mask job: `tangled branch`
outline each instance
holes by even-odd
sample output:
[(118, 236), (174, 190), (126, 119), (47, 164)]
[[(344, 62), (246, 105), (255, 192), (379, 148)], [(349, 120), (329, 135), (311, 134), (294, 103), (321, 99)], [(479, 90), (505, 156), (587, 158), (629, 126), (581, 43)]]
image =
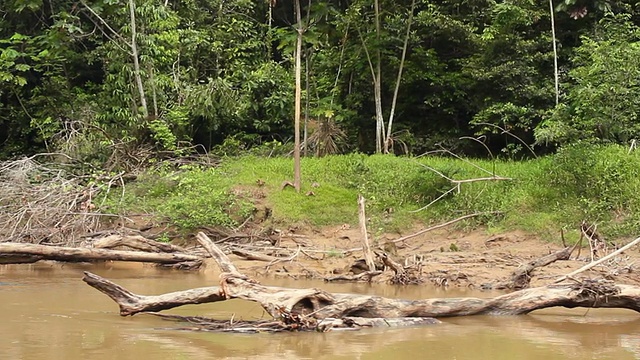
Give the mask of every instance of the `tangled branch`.
[[(59, 165), (43, 165), (32, 157), (0, 163), (0, 240), (4, 241), (76, 245), (80, 235), (98, 230), (100, 217), (116, 215), (98, 213), (95, 203), (96, 197), (102, 188), (97, 184), (90, 182), (85, 178), (74, 176)], [(117, 184), (122, 186), (121, 173), (106, 181), (109, 186)]]

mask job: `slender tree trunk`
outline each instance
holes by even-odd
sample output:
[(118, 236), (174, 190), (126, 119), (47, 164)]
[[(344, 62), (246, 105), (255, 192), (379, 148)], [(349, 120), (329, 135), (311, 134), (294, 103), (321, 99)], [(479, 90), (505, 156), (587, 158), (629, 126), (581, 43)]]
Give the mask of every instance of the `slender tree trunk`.
[(400, 63), (392, 101), (385, 141), (384, 142), (384, 153), (388, 153), (391, 140), (392, 128), (399, 89), (403, 71), (404, 64), (406, 56), (412, 23), (413, 19), (413, 15), (415, 8), (415, 0), (412, 0), (411, 6), (408, 19), (407, 26)]
[[(345, 32), (342, 42), (340, 56), (338, 67), (335, 80), (333, 86), (332, 90), (335, 90), (337, 88), (340, 77), (343, 64), (344, 55), (348, 39), (349, 29), (349, 25), (348, 23)], [(333, 111), (333, 106), (336, 91), (332, 91), (331, 94), (330, 107)], [(349, 94), (350, 92), (350, 84), (349, 86)]]
[(300, 128), (301, 106), (301, 66), (302, 44), (303, 29), (301, 17), (300, 0), (295, 0), (295, 9), (297, 24), (297, 37), (295, 55), (295, 96), (294, 139), (294, 186), (297, 192), (300, 192), (301, 182), (300, 148)]
[[(310, 75), (311, 55), (314, 53), (312, 48), (307, 52), (305, 54), (305, 107), (304, 128), (303, 133), (304, 152), (303, 154), (306, 158), (308, 154), (308, 128), (310, 105)], [(311, 23), (310, 15), (311, 9), (311, 1), (313, 0), (308, 0), (307, 7), (306, 21), (307, 25)]]
[(360, 194), (358, 195), (359, 219), (359, 223), (361, 231), (363, 249), (365, 260), (370, 272), (375, 272), (376, 270), (373, 254), (369, 242), (367, 229), (366, 224), (366, 202), (364, 197)]
[(129, 0), (130, 15), (131, 37), (131, 44), (130, 44), (134, 66), (134, 76), (138, 90), (140, 98), (140, 102), (144, 118), (148, 120), (149, 114), (144, 88), (142, 81), (136, 37), (137, 37), (136, 26), (135, 9), (135, 5), (134, 0)]
[(273, 0), (268, 0), (268, 14), (267, 23), (268, 27), (267, 34), (267, 58), (272, 61), (272, 46), (273, 42), (272, 38), (272, 34), (271, 29), (272, 31), (273, 11)]
[(376, 36), (377, 45), (376, 43), (376, 66), (374, 80), (374, 93), (376, 116), (376, 153), (382, 153), (382, 145), (384, 138), (384, 123), (382, 107), (381, 88), (381, 62), (380, 39), (381, 34), (380, 13), (379, 0), (374, 1)]
[(153, 119), (157, 119), (159, 111), (158, 110), (157, 93), (155, 79), (154, 68), (149, 63), (148, 68), (150, 78), (149, 79), (151, 83), (152, 96), (153, 110)]
[(304, 123), (303, 136), (304, 150), (303, 154), (306, 158), (308, 154), (308, 123), (309, 119), (310, 99), (310, 78), (309, 69), (310, 65), (309, 54), (306, 54), (305, 59), (305, 110)]
[(554, 56), (554, 67), (555, 89), (555, 102), (557, 106), (559, 103), (559, 83), (558, 64), (558, 60), (556, 40), (555, 29), (554, 11), (553, 0), (549, 0), (552, 36)]

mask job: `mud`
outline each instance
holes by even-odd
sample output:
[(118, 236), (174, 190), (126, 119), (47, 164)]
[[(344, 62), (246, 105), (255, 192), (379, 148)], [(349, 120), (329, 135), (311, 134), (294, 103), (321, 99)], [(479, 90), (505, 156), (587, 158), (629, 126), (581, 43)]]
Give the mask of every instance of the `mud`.
[[(536, 236), (517, 231), (491, 235), (484, 229), (465, 231), (447, 229), (430, 232), (395, 244), (393, 240), (420, 230), (416, 228), (404, 234), (386, 234), (373, 241), (373, 250), (385, 252), (396, 261), (404, 265), (414, 265), (414, 269), (419, 269), (419, 275), (427, 282), (444, 287), (468, 287), (482, 289), (509, 278), (512, 272), (525, 263), (562, 249), (560, 238), (554, 243), (542, 240)], [(244, 248), (249, 247), (259, 252), (274, 254), (276, 248), (280, 248), (284, 261), (273, 263), (248, 260), (230, 254), (233, 262), (245, 273), (257, 276), (271, 276), (294, 278), (328, 278), (340, 274), (352, 274), (353, 265), (363, 258), (361, 247), (359, 229), (345, 225), (319, 229), (292, 228), (285, 230), (277, 230), (270, 238), (274, 245), (266, 241), (244, 239), (238, 245)], [(584, 277), (602, 277), (621, 283), (639, 285), (640, 277), (635, 271), (640, 264), (640, 252), (637, 248), (626, 252), (579, 276)], [(531, 286), (544, 285), (561, 276), (588, 264), (591, 260), (589, 245), (583, 245), (582, 250), (574, 252), (569, 260), (559, 261), (534, 271)], [(372, 282), (387, 283), (395, 273), (388, 269), (381, 275), (373, 278)], [(597, 256), (602, 257), (616, 249), (600, 250)], [(237, 245), (228, 241), (225, 246), (232, 249)]]

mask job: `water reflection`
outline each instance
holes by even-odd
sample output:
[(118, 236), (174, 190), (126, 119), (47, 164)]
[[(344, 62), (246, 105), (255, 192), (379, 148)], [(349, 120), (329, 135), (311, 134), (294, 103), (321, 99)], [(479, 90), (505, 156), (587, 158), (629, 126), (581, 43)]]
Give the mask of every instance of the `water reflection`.
[[(140, 294), (156, 294), (216, 283), (217, 274), (162, 271), (152, 267), (136, 265), (106, 265), (102, 267), (87, 265), (57, 265), (35, 264), (0, 266), (0, 359), (102, 359), (135, 360), (152, 358), (165, 359), (379, 359), (569, 359), (640, 359), (640, 317), (636, 312), (608, 310), (551, 310), (518, 317), (465, 317), (445, 319), (443, 325), (406, 329), (380, 329), (319, 333), (238, 335), (175, 330), (179, 325), (147, 314), (125, 319), (117, 315), (117, 306), (106, 297), (80, 281), (83, 270), (90, 270), (111, 279)], [(466, 290), (445, 291), (428, 286), (414, 287), (394, 287), (377, 284), (335, 284), (277, 279), (264, 279), (265, 284), (294, 287), (320, 287), (333, 292), (354, 292), (406, 298), (476, 296), (483, 297), (496, 295)], [(175, 308), (170, 313), (228, 318), (260, 318), (265, 314), (257, 304), (234, 300), (228, 302)]]

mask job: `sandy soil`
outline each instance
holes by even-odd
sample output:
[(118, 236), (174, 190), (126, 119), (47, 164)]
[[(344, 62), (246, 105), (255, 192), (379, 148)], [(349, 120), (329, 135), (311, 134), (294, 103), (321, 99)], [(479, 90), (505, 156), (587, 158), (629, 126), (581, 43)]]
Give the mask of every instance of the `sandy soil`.
[[(373, 242), (372, 249), (384, 251), (396, 261), (405, 265), (414, 265), (415, 273), (426, 281), (440, 286), (450, 286), (484, 288), (509, 279), (512, 272), (528, 262), (562, 249), (562, 245), (545, 242), (532, 235), (517, 231), (490, 236), (483, 228), (467, 232), (446, 229), (427, 233), (399, 243), (392, 243), (401, 235), (386, 235)], [(345, 225), (312, 230), (293, 228), (275, 231), (271, 238), (278, 247), (288, 249), (281, 255), (293, 259), (272, 264), (259, 261), (250, 261), (231, 255), (232, 260), (246, 273), (263, 276), (310, 277), (327, 277), (352, 274), (353, 264), (364, 258), (362, 250), (354, 250), (362, 247), (359, 229)], [(640, 251), (636, 247), (589, 271), (582, 273), (579, 277), (599, 278), (604, 277), (619, 283), (640, 284), (640, 275), (636, 272), (640, 266)], [(531, 286), (548, 284), (558, 277), (580, 268), (591, 261), (590, 249), (587, 244), (580, 252), (574, 251), (570, 260), (559, 261), (534, 271)], [(249, 247), (260, 252), (276, 255), (275, 246), (255, 242)], [(387, 268), (383, 274), (374, 278), (373, 282), (385, 282), (390, 280), (395, 273)], [(616, 249), (599, 250), (600, 258)], [(421, 230), (417, 227), (413, 232)], [(231, 249), (235, 246), (228, 244)]]

